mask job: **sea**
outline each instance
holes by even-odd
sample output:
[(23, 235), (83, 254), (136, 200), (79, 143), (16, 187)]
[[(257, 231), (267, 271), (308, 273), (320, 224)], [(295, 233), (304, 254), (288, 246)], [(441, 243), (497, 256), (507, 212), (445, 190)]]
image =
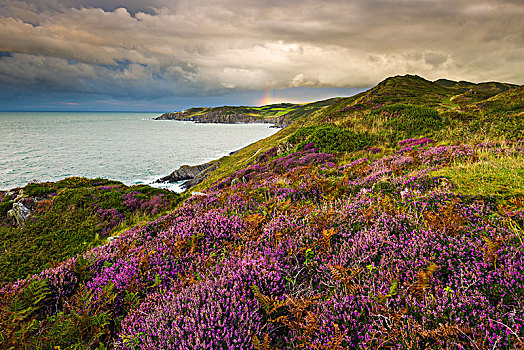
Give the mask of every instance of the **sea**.
[(279, 129), (271, 128), (269, 124), (209, 124), (179, 121), (155, 120), (161, 113), (85, 112), (0, 112), (0, 191), (24, 186), (29, 182), (57, 181), (70, 176), (97, 177), (118, 180), (128, 185), (147, 184), (180, 192), (180, 184), (153, 184), (153, 181), (172, 172), (182, 165), (195, 165), (204, 163), (221, 157), (275, 133)]

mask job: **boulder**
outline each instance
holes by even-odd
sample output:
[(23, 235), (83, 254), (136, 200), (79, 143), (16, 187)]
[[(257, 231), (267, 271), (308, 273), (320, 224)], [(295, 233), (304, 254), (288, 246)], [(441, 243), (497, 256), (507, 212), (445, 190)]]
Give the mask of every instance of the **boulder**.
[(21, 202), (14, 202), (13, 205), (12, 209), (7, 212), (7, 216), (13, 220), (19, 227), (24, 227), (27, 220), (30, 215), (31, 215), (32, 211), (28, 208)]

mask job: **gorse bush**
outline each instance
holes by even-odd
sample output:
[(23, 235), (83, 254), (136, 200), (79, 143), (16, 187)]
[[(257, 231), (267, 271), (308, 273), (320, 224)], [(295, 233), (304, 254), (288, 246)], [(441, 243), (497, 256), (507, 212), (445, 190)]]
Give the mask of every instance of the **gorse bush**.
[(371, 114), (382, 114), (388, 116), (384, 127), (394, 130), (401, 137), (417, 136), (431, 133), (433, 131), (437, 130), (443, 126), (442, 121), (438, 112), (432, 108), (428, 107), (400, 104), (393, 104), (376, 110)]
[(500, 118), (495, 125), (495, 134), (498, 136), (503, 136), (509, 140), (520, 140), (524, 139), (524, 116), (521, 112), (521, 114), (517, 115), (498, 117)]
[(358, 151), (368, 146), (371, 143), (369, 137), (363, 134), (358, 134), (349, 130), (332, 126), (316, 126), (314, 127), (307, 127), (298, 129), (296, 133), (291, 136), (288, 140), (291, 144), (297, 145), (296, 149), (302, 149), (304, 145), (311, 143), (321, 152), (328, 153), (337, 153)]

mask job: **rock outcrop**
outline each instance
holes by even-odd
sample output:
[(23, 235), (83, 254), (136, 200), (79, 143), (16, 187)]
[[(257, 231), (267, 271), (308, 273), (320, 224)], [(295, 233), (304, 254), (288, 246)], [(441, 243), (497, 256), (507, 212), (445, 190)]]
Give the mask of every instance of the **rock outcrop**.
[(180, 186), (184, 189), (188, 189), (200, 183), (205, 180), (210, 172), (218, 168), (219, 162), (217, 161), (212, 161), (207, 163), (193, 166), (185, 165), (174, 171), (170, 174), (155, 181), (155, 183), (172, 183), (187, 180)]
[(193, 166), (187, 165), (183, 165), (179, 168), (170, 174), (155, 181), (155, 183), (165, 183), (163, 182), (172, 183), (192, 179), (200, 173), (212, 166), (215, 161), (207, 163)]
[(218, 161), (214, 161), (212, 165), (208, 167), (193, 178), (183, 183), (181, 186), (184, 190), (186, 190), (199, 184), (205, 180), (209, 175), (211, 172), (217, 169), (220, 163)]
[(8, 218), (12, 219), (19, 227), (24, 227), (27, 220), (30, 215), (31, 215), (32, 211), (28, 208), (21, 202), (14, 202), (11, 211), (10, 209), (7, 213)]

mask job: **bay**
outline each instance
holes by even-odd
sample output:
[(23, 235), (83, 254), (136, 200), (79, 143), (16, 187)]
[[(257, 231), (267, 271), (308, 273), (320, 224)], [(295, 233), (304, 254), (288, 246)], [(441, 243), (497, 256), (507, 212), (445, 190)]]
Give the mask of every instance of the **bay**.
[[(152, 119), (160, 113), (70, 112), (0, 112), (0, 189), (4, 190), (24, 185), (31, 181), (55, 181), (71, 176), (100, 177), (121, 181), (128, 185), (139, 184), (150, 184), (153, 180), (166, 175), (184, 164), (193, 165), (200, 164), (220, 157), (273, 134), (278, 131), (267, 124), (199, 124), (191, 122), (169, 121), (156, 121)], [(180, 190), (177, 185), (165, 186), (173, 190)]]

